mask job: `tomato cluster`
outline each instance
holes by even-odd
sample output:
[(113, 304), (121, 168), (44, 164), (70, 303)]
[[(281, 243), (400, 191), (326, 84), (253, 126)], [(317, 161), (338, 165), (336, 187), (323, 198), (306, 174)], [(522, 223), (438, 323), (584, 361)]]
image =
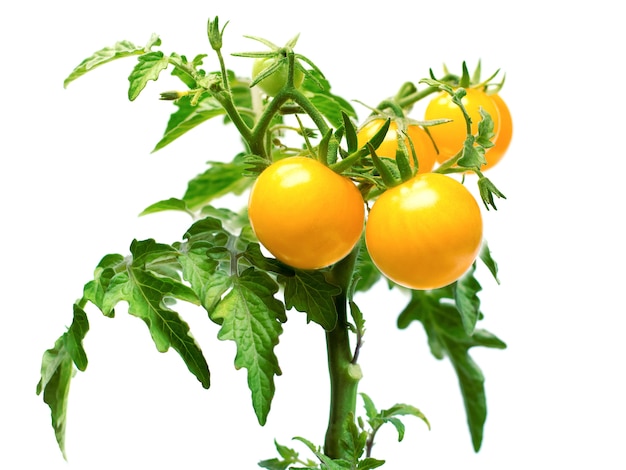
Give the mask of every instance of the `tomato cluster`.
[[(349, 254), (365, 234), (365, 245), (373, 262), (384, 275), (397, 284), (414, 289), (433, 289), (445, 286), (457, 280), (471, 267), (481, 249), (483, 228), (481, 211), (473, 195), (457, 180), (444, 174), (432, 172), (435, 166), (459, 154), (466, 140), (469, 125), (459, 105), (453, 102), (450, 93), (444, 91), (430, 99), (425, 111), (425, 122), (439, 120), (439, 124), (429, 125), (427, 130), (416, 122), (401, 118), (392, 119), (382, 142), (374, 149), (376, 157), (395, 159), (404, 154), (409, 160), (413, 176), (387, 189), (375, 199), (365, 221), (365, 201), (355, 182), (335, 172), (326, 165), (315, 159), (301, 156), (279, 159), (260, 174), (251, 191), (248, 208), (251, 225), (260, 242), (280, 261), (298, 269), (321, 269), (336, 263)], [(469, 87), (461, 101), (471, 121), (471, 133), (476, 136), (483, 112), (489, 113), (493, 122), (493, 146), (484, 153), (487, 161), (480, 171), (493, 167), (506, 151), (512, 137), (512, 122), (508, 108), (499, 95), (486, 93), (483, 89)], [(386, 117), (374, 115), (363, 124), (357, 133), (358, 148), (364, 148), (387, 122)], [(268, 95), (273, 96), (286, 82), (286, 68), (276, 73), (258, 83)], [(267, 64), (257, 60), (253, 74), (258, 75)], [(297, 76), (295, 86), (299, 85), (301, 77)]]
[[(384, 192), (374, 203), (369, 213), (365, 230), (366, 245), (374, 263), (389, 279), (403, 286), (416, 289), (431, 289), (444, 286), (458, 279), (471, 265), (477, 256), (482, 240), (482, 222), (480, 209), (471, 193), (458, 181), (448, 176), (434, 173), (424, 173)], [(278, 259), (291, 266), (302, 269), (317, 269), (326, 267), (340, 260), (350, 252), (360, 240), (365, 222), (364, 200), (355, 184), (316, 160), (305, 157), (290, 157), (276, 162), (262, 172), (256, 181), (249, 196), (249, 217), (254, 231), (261, 243)]]

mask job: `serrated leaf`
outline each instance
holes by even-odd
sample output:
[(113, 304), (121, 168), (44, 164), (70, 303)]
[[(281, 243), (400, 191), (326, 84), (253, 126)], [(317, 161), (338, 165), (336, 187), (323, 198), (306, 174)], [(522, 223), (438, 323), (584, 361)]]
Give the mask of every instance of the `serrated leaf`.
[(37, 396), (43, 393), (43, 400), (49, 406), (51, 413), (52, 426), (54, 430), (57, 443), (65, 459), (65, 436), (69, 388), (74, 371), (74, 365), (83, 372), (87, 366), (87, 357), (82, 344), (89, 327), (86, 315), (82, 308), (75, 304), (72, 324), (68, 329), (55, 343), (54, 347), (44, 352), (41, 365), (41, 377), (36, 389)]
[(290, 448), (280, 444), (275, 440), (275, 446), (279, 454), (282, 459), (275, 458), (261, 461), (257, 464), (261, 467), (270, 470), (285, 470), (290, 467), (291, 464), (298, 462), (299, 453), (294, 450)]
[(128, 269), (128, 284), (122, 292), (122, 300), (129, 302), (128, 313), (144, 320), (159, 352), (165, 352), (172, 346), (179, 354), (189, 369), (201, 383), (205, 389), (210, 386), (210, 376), (207, 363), (199, 347), (191, 335), (187, 323), (182, 320), (177, 313), (167, 306), (165, 300), (169, 298), (175, 298), (195, 304), (200, 304), (198, 298), (192, 289), (175, 279), (157, 275), (145, 268), (148, 262), (178, 253), (171, 247), (155, 243), (153, 240), (135, 241), (131, 244), (131, 252), (134, 260)]
[(449, 303), (454, 297), (454, 289), (448, 286), (446, 288), (429, 291), (412, 291), (412, 296), (410, 301), (398, 318), (398, 325), (401, 329), (406, 327), (413, 321), (421, 322), (427, 334), (431, 351), (436, 358), (440, 359), (447, 355), (451, 362), (457, 375), (465, 407), (468, 425), (474, 450), (478, 451), (481, 447), (487, 411), (487, 407), (484, 386), (484, 378), (480, 369), (470, 356), (469, 351), (472, 347), (479, 346), (502, 349), (506, 348), (506, 344), (492, 334), (480, 329), (475, 329), (471, 335), (467, 333), (460, 314), (456, 306)]
[(196, 246), (191, 248), (179, 257), (183, 271), (183, 276), (190, 284), (192, 288), (200, 300), (203, 307), (211, 316), (215, 307), (219, 302), (226, 291), (231, 287), (232, 283), (230, 276), (222, 270), (217, 269), (219, 264), (218, 262), (210, 258), (207, 253), (207, 246)]
[(67, 401), (71, 379), (73, 374), (73, 363), (69, 353), (66, 348), (66, 333), (55, 342), (54, 348), (46, 350), (42, 359), (41, 374), (41, 379), (37, 386), (37, 395), (43, 393), (43, 400), (49, 407), (51, 411), (52, 426), (54, 430), (56, 439), (64, 458), (66, 458), (65, 449), (65, 435), (67, 411)]
[(367, 441), (368, 433), (359, 429), (355, 423), (353, 414), (349, 413), (345, 423), (342, 435), (340, 441), (340, 446), (343, 451), (342, 454), (351, 464), (351, 468), (357, 465), (359, 459), (365, 450), (365, 446)]
[(205, 121), (214, 117), (224, 115), (225, 111), (216, 99), (212, 98), (208, 93), (201, 96), (198, 102), (194, 105), (190, 96), (185, 96), (177, 100), (175, 104), (179, 109), (171, 115), (162, 138), (156, 145), (152, 152), (156, 152)]
[(359, 250), (355, 268), (353, 284), (354, 282), (353, 290), (356, 292), (367, 292), (380, 280), (382, 276), (380, 272), (373, 262), (369, 254), (368, 250), (363, 248)]
[(198, 87), (198, 82), (189, 74), (188, 69), (190, 68), (198, 72), (199, 75), (203, 76), (206, 74), (202, 71), (198, 71), (196, 68), (203, 64), (203, 60), (208, 54), (200, 54), (195, 56), (193, 60), (190, 63), (185, 56), (172, 53), (170, 56), (170, 60), (173, 64), (175, 66), (172, 71), (172, 75), (179, 78), (190, 89), (194, 89)]
[[(132, 56), (144, 54), (147, 49), (137, 46), (128, 40), (116, 42), (112, 47), (106, 47), (96, 52), (92, 55), (81, 62), (64, 81), (64, 87), (67, 87), (71, 82), (92, 70), (111, 61)], [(157, 42), (151, 40), (151, 44), (157, 45)]]
[(471, 335), (480, 317), (480, 301), (478, 294), (482, 289), (481, 285), (476, 279), (474, 274), (476, 267), (475, 262), (469, 271), (454, 284), (454, 297), (455, 303), (461, 317), (462, 323), (466, 334)]
[(95, 279), (85, 286), (84, 297), (100, 308), (105, 315), (113, 317), (113, 309), (117, 303), (124, 301), (128, 303), (128, 312), (144, 321), (158, 350), (163, 353), (171, 347), (177, 351), (189, 369), (201, 383), (204, 388), (208, 388), (210, 384), (210, 375), (207, 363), (199, 347), (191, 335), (189, 327), (174, 310), (170, 309), (171, 299), (178, 299), (197, 305), (201, 302), (193, 290), (180, 282), (178, 271), (180, 267), (177, 257), (179, 252), (169, 245), (159, 244), (152, 240), (138, 241), (134, 240), (130, 248), (132, 256), (127, 259), (122, 258), (118, 255), (109, 255), (102, 260), (96, 271)]
[(208, 162), (210, 166), (206, 171), (189, 181), (187, 189), (182, 199), (191, 210), (196, 209), (209, 203), (213, 200), (227, 194), (240, 195), (252, 184), (254, 180), (245, 176), (246, 166), (244, 155), (239, 155), (231, 162), (225, 163), (216, 161)]
[(477, 143), (485, 149), (491, 148), (494, 144), (492, 139), (495, 137), (494, 128), (494, 124), (492, 118), (489, 113), (481, 108), (479, 111), (482, 119), (478, 124), (478, 134), (476, 140)]
[(82, 343), (89, 329), (89, 323), (85, 312), (79, 305), (75, 304), (73, 306), (73, 320), (71, 325), (66, 334), (66, 347), (70, 356), (77, 368), (81, 371), (85, 371), (88, 364), (88, 360)]
[(121, 295), (119, 291), (127, 281), (123, 274), (126, 269), (126, 260), (121, 254), (110, 254), (103, 257), (96, 268), (94, 274), (94, 279), (86, 284), (83, 291), (83, 297), (98, 307), (105, 316), (114, 317), (115, 313), (114, 307), (120, 301)]
[(359, 393), (363, 400), (367, 418), (371, 421), (377, 418), (379, 413), (372, 399), (368, 395), (364, 393)]
[(483, 147), (475, 145), (475, 136), (468, 135), (464, 143), (462, 155), (458, 161), (458, 165), (467, 168), (479, 168), (486, 163), (485, 155), (485, 151)]
[(339, 287), (329, 283), (321, 272), (317, 271), (304, 271), (296, 270), (293, 276), (281, 276), (278, 281), (285, 285), (284, 295), (286, 307), (288, 309), (294, 308), (299, 311), (307, 314), (307, 322), (313, 321), (321, 326), (327, 331), (331, 331), (335, 327), (337, 320), (337, 312), (332, 298), (342, 292)]
[(130, 101), (134, 101), (150, 80), (155, 81), (157, 80), (161, 72), (167, 68), (169, 64), (168, 59), (161, 51), (149, 52), (138, 57), (138, 62), (131, 73), (128, 79), (130, 83), (129, 86), (128, 97)]
[(264, 426), (271, 406), (271, 402), (275, 392), (274, 375), (280, 375), (281, 371), (273, 349), (278, 343), (282, 328), (281, 323), (277, 318), (281, 313), (282, 304), (273, 297), (278, 290), (278, 286), (266, 273), (250, 268), (234, 279), (232, 288), (216, 307), (213, 316), (222, 320), (222, 326), (217, 337), (222, 340), (233, 340), (238, 348), (235, 359), (235, 368), (247, 368), (248, 385), (252, 395), (252, 403), (259, 423)]

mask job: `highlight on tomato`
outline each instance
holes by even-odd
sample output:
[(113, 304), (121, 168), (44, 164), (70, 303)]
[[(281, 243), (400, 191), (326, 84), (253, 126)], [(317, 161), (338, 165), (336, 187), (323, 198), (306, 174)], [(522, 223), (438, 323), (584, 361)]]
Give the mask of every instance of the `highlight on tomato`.
[[(262, 90), (269, 96), (273, 97), (277, 95), (280, 90), (286, 85), (288, 77), (288, 66), (287, 61), (283, 60), (283, 63), (271, 74), (256, 84)], [(253, 63), (252, 72), (252, 78), (255, 79), (265, 70), (272, 66), (280, 58), (272, 57), (265, 57), (261, 58), (256, 58)], [(299, 68), (295, 68), (294, 73), (294, 86), (297, 88), (301, 86), (304, 80), (304, 74)]]
[(278, 160), (263, 171), (254, 183), (249, 197), (248, 208), (250, 223), (261, 244), (280, 261), (298, 269), (320, 269), (331, 265), (348, 255), (360, 239), (363, 230), (365, 215), (364, 201), (357, 187), (351, 180), (336, 173), (320, 162), (311, 158), (297, 156)]
[(468, 270), (478, 255), (482, 244), (482, 232), (483, 228), (481, 211), (474, 197), (460, 182), (446, 175), (435, 173), (417, 174), (411, 179), (384, 192), (374, 203), (367, 218), (365, 234), (366, 245), (373, 262), (384, 275), (397, 284), (413, 289), (425, 290), (443, 287), (457, 280)]
[[(410, 138), (418, 160), (418, 173), (426, 173), (432, 171), (436, 161), (437, 153), (432, 141), (423, 128), (415, 124), (408, 124), (406, 132), (408, 137), (404, 139), (405, 144), (409, 153), (409, 160), (412, 166), (413, 160), (411, 153), (411, 147), (409, 143)], [(376, 154), (381, 157), (385, 157), (395, 159), (398, 148), (398, 127), (396, 121), (391, 121), (390, 125), (384, 140), (376, 150)], [(357, 134), (357, 138), (359, 147), (365, 145), (380, 129), (385, 123), (387, 119), (379, 118), (375, 118), (365, 123), (359, 130)]]
[[(440, 92), (431, 99), (425, 108), (424, 120), (450, 119), (450, 122), (431, 126), (428, 129), (435, 142), (439, 151), (437, 161), (441, 163), (456, 155), (462, 148), (467, 135), (466, 121), (459, 106), (453, 102), (451, 96), (446, 92)], [(481, 89), (468, 88), (462, 102), (472, 121), (471, 132), (475, 135), (478, 131), (478, 124), (482, 118), (479, 112), (481, 108), (491, 116), (494, 126), (494, 142), (497, 141), (501, 125), (500, 113), (498, 107), (491, 96)]]

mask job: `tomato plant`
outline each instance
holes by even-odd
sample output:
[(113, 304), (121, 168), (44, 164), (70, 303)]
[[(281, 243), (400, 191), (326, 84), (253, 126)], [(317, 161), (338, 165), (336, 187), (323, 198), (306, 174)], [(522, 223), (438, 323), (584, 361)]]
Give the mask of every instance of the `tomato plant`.
[(436, 289), (453, 283), (470, 268), (479, 253), (482, 241), (482, 218), (480, 210), (473, 196), (462, 184), (448, 176), (434, 173), (417, 176), (383, 193), (374, 203), (367, 220), (366, 233), (367, 249), (373, 261), (383, 274), (396, 283), (412, 289)]
[[(462, 150), (467, 135), (466, 122), (462, 112), (458, 105), (453, 101), (450, 94), (445, 92), (440, 92), (430, 100), (425, 110), (424, 120), (432, 120), (447, 119), (451, 121), (428, 127), (438, 149), (437, 160), (441, 163), (454, 156)], [(481, 109), (489, 114), (493, 121), (495, 140), (497, 138), (500, 126), (500, 115), (497, 107), (492, 98), (482, 90), (469, 88), (465, 90), (467, 94), (461, 99), (472, 122), (471, 129), (472, 134), (476, 134), (478, 130), (478, 124), (482, 118), (480, 113)]]
[[(218, 329), (217, 339), (235, 343), (234, 367), (246, 370), (253, 411), (260, 426), (267, 422), (281, 369), (275, 349), (290, 317), (303, 313), (325, 338), (330, 390), (328, 419), (322, 447), (302, 437), (294, 438), (310, 452), (311, 458), (299, 458), (299, 452), (276, 443), (280, 458), (262, 460), (258, 466), (269, 469), (306, 468), (319, 470), (333, 468), (374, 469), (386, 462), (371, 455), (380, 426), (393, 423), (402, 441), (405, 428), (401, 420), (409, 415), (431, 427), (426, 415), (416, 406), (400, 402), (380, 411), (370, 396), (358, 390), (363, 373), (359, 363), (369, 305), (359, 305), (361, 295), (387, 276), (391, 287), (407, 295), (407, 304), (398, 315), (397, 325), (402, 330), (414, 321), (423, 324), (434, 357), (449, 358), (458, 377), (473, 449), (480, 450), (487, 411), (483, 375), (468, 351), (476, 346), (505, 349), (506, 343), (475, 325), (483, 318), (475, 269), (480, 261), (497, 281), (497, 266), (483, 237), (480, 207), (466, 187), (447, 174), (472, 171), (478, 176), (478, 193), (486, 209), (496, 209), (494, 200), (505, 196), (480, 170), (486, 153), (498, 150), (498, 126), (506, 127), (492, 99), (484, 92), (493, 77), (472, 89), (464, 63), (462, 74), (406, 82), (396, 95), (368, 108), (373, 112), (359, 131), (359, 118), (350, 101), (334, 93), (326, 76), (310, 59), (295, 52), (297, 36), (280, 47), (264, 39), (251, 37), (270, 49), (232, 54), (255, 60), (252, 77), (240, 76), (228, 67), (222, 53), (224, 30), (216, 17), (208, 22), (208, 39), (219, 69), (204, 70), (204, 53), (189, 61), (184, 54), (165, 55), (155, 34), (143, 47), (126, 40), (97, 51), (78, 65), (65, 80), (66, 86), (95, 68), (118, 59), (138, 59), (130, 74), (128, 97), (133, 100), (168, 67), (182, 88), (163, 92), (160, 97), (175, 104), (157, 151), (211, 118), (221, 117), (238, 132), (241, 144), (226, 161), (208, 161), (205, 171), (191, 179), (183, 196), (165, 198), (145, 208), (141, 215), (174, 210), (190, 215), (193, 221), (178, 240), (166, 244), (152, 238), (131, 241), (128, 254), (106, 253), (71, 309), (72, 323), (43, 355), (37, 392), (50, 408), (55, 437), (64, 454), (69, 387), (76, 371), (85, 371), (89, 363), (83, 341), (90, 327), (87, 307), (91, 305), (113, 319), (119, 304), (126, 304), (128, 314), (143, 320), (158, 351), (174, 349), (204, 389), (212, 386), (208, 361), (182, 316), (175, 309), (178, 301), (198, 306)], [(426, 125), (441, 151), (454, 156), (435, 168), (430, 136), (407, 115), (415, 103), (440, 91)], [(249, 191), (245, 207), (216, 208), (215, 202), (226, 195), (241, 195)], [(267, 93), (259, 100), (253, 89), (257, 85)], [(357, 413), (357, 398), (363, 401), (365, 414)], [(410, 164), (414, 151), (419, 166)]]
[(250, 192), (248, 210), (251, 226), (262, 244), (278, 259), (291, 266), (302, 269), (319, 269), (335, 263), (348, 255), (360, 239), (364, 221), (364, 203), (360, 192), (352, 181), (337, 174), (318, 161), (307, 157), (291, 157), (277, 161), (260, 174)]
[[(437, 155), (436, 150), (429, 136), (419, 125), (413, 124), (409, 124), (406, 128), (406, 136), (403, 140), (408, 154), (409, 162), (413, 164), (413, 157), (412, 153), (414, 150), (418, 163), (418, 169), (419, 173), (431, 172), (435, 164)], [(399, 136), (398, 125), (395, 121), (392, 121), (382, 143), (378, 146), (376, 150), (379, 156), (395, 159), (396, 153), (399, 149), (398, 140)], [(357, 136), (359, 146), (363, 146), (383, 127), (385, 120), (381, 118), (378, 118), (367, 121), (359, 130)]]

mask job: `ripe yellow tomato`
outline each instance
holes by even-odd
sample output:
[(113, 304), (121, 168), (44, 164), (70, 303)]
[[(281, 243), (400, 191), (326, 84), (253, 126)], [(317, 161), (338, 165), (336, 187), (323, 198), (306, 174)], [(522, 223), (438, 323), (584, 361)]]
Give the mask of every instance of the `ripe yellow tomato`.
[[(436, 159), (436, 151), (431, 140), (424, 130), (419, 125), (409, 125), (407, 128), (407, 133), (413, 144), (418, 161), (418, 173), (425, 173), (429, 172), (433, 169)], [(395, 159), (398, 147), (397, 140), (398, 135), (397, 124), (392, 121), (384, 140), (376, 150), (376, 154), (381, 157), (385, 157)], [(359, 147), (365, 145), (378, 131), (385, 124), (386, 120), (381, 118), (369, 121), (358, 131), (357, 136)], [(411, 164), (413, 164), (408, 137), (403, 140), (407, 147)]]
[[(452, 100), (450, 95), (445, 92), (440, 92), (427, 105), (424, 116), (425, 120), (449, 119), (453, 120), (443, 124), (430, 126), (429, 131), (435, 142), (439, 151), (437, 161), (441, 163), (456, 155), (462, 148), (467, 135), (466, 124), (462, 111)], [(481, 108), (490, 114), (494, 124), (494, 132), (496, 140), (500, 129), (500, 116), (498, 108), (493, 99), (482, 90), (469, 88), (465, 97), (461, 99), (472, 121), (471, 131), (475, 135), (478, 131), (478, 124), (482, 118), (479, 111)]]
[(482, 172), (483, 171), (493, 167), (502, 159), (508, 148), (512, 139), (513, 126), (511, 113), (505, 101), (501, 98), (499, 94), (494, 94), (490, 96), (498, 108), (500, 119), (500, 127), (498, 135), (494, 143), (494, 146), (487, 150), (485, 154), (486, 164), (481, 167)]
[(363, 229), (365, 213), (364, 202), (360, 192), (352, 181), (336, 173), (318, 161), (304, 157), (291, 157), (275, 162), (262, 172), (253, 185), (249, 198), (248, 209), (251, 226), (262, 245), (279, 260), (293, 267), (301, 269), (320, 269), (335, 263), (348, 255), (360, 239)]
[(468, 270), (478, 255), (482, 242), (482, 218), (480, 208), (471, 193), (458, 181), (444, 174), (428, 173), (413, 178), (384, 192), (375, 202), (368, 215), (365, 234), (367, 248), (374, 263), (384, 275), (396, 283), (409, 288), (423, 290), (439, 288), (454, 282)]

